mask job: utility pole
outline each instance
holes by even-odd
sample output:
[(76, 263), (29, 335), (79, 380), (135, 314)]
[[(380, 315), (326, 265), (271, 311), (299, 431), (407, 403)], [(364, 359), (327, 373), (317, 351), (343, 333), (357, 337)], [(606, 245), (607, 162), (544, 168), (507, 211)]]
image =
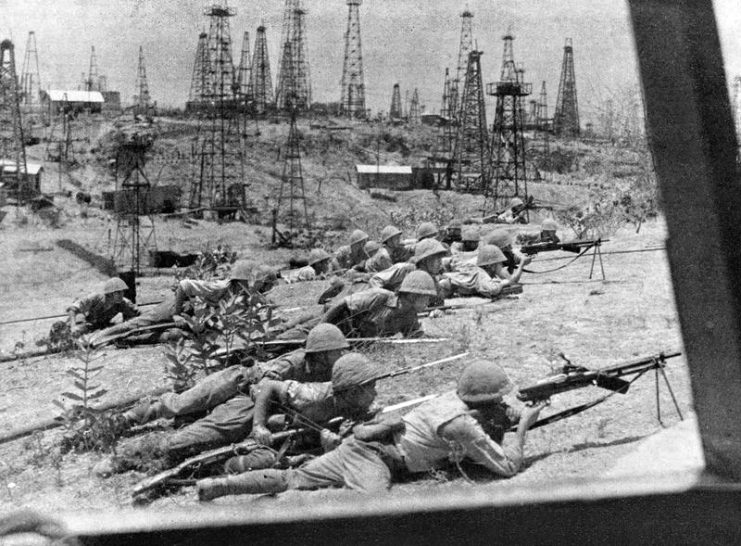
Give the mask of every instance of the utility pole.
[(456, 173), (456, 190), (479, 193), (484, 191), (488, 186), (490, 177), (489, 170), (489, 147), (480, 59), (483, 51), (474, 50), (469, 53), (468, 66), (466, 70), (457, 131), (453, 155), (454, 164), (450, 165)]
[(554, 133), (560, 136), (566, 136), (577, 137), (580, 133), (580, 127), (576, 86), (574, 66), (573, 47), (571, 38), (567, 38), (564, 48), (564, 55), (556, 105), (553, 123)]
[(486, 199), (484, 206), (484, 212), (500, 210), (501, 199), (521, 196), (527, 199), (526, 152), (524, 137), (524, 127), (522, 99), (532, 93), (532, 84), (524, 82), (524, 68), (515, 64), (513, 50), (513, 36), (508, 33), (503, 37), (504, 43), (503, 61), (499, 81), (487, 85), (487, 93), (496, 97), (496, 107), (492, 135), (491, 154), (492, 152), (493, 188), (485, 188)]
[(365, 118), (365, 93), (359, 15), (359, 10), (362, 0), (346, 0), (348, 7), (348, 15), (347, 28), (345, 34), (345, 48), (341, 86), (340, 115), (356, 118)]

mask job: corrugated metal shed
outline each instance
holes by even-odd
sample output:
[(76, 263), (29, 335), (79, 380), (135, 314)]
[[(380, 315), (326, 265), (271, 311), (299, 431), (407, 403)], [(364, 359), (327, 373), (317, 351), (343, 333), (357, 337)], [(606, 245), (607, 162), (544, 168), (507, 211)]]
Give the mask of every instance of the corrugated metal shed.
[[(16, 171), (16, 165), (15, 161), (8, 159), (0, 159), (0, 167), (2, 167), (3, 172), (12, 173)], [(28, 162), (26, 164), (26, 171), (28, 175), (36, 176), (40, 171), (44, 170), (42, 165)]]
[(372, 165), (356, 165), (356, 170), (358, 174), (393, 174), (412, 175), (412, 167), (410, 166)]

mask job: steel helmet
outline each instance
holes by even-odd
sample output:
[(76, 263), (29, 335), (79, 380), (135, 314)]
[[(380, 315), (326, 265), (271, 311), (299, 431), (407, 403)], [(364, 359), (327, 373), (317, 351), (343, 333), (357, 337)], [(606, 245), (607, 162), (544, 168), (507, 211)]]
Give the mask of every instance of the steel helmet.
[(401, 235), (402, 231), (397, 227), (392, 225), (387, 225), (389, 226), (384, 227), (380, 235), (380, 242), (385, 243), (393, 237), (397, 235)]
[(331, 257), (324, 249), (320, 248), (316, 248), (311, 250), (309, 256), (308, 263), (312, 266), (322, 261), (331, 259)]
[(437, 296), (437, 291), (435, 283), (432, 277), (424, 271), (417, 270), (407, 274), (404, 278), (398, 291), (400, 293), (406, 293), (433, 296)]
[(541, 231), (557, 231), (558, 227), (555, 221), (551, 219), (544, 220), (541, 226)]
[(417, 263), (428, 258), (439, 255), (441, 256), (446, 255), (448, 251), (445, 248), (442, 243), (434, 239), (425, 239), (415, 244), (414, 262)]
[(350, 346), (345, 337), (338, 327), (332, 324), (326, 323), (321, 323), (310, 330), (307, 337), (305, 345), (305, 352), (310, 353), (325, 352), (325, 351), (346, 349)]
[(254, 265), (252, 262), (245, 260), (240, 260), (233, 264), (230, 273), (229, 279), (232, 280), (250, 281), (250, 279)]
[(524, 202), (518, 197), (513, 197), (510, 202), (510, 208), (513, 208), (517, 206), (523, 206)]
[(506, 373), (499, 365), (493, 362), (481, 359), (471, 362), (462, 372), (457, 385), (457, 395), (465, 403), (501, 402), (503, 396), (512, 390), (513, 386)]
[(461, 238), (462, 242), (471, 242), (478, 241), (479, 237), (478, 230), (475, 228), (467, 228), (462, 231)]
[(331, 377), (332, 389), (336, 392), (346, 390), (369, 383), (376, 380), (381, 373), (380, 367), (360, 353), (353, 352), (342, 356), (333, 364)]
[(354, 244), (364, 243), (369, 238), (368, 234), (361, 230), (355, 230), (351, 233), (350, 240), (350, 245), (356, 245)]
[(422, 222), (418, 227), (416, 232), (417, 240), (420, 241), (432, 237), (436, 237), (439, 232), (438, 228), (431, 222)]
[(482, 267), (505, 262), (506, 258), (500, 249), (500, 248), (495, 245), (481, 245), (478, 250), (476, 265)]
[(512, 244), (514, 241), (514, 236), (509, 231), (502, 229), (496, 229), (482, 237), (482, 243), (486, 245), (495, 245), (501, 249)]
[(250, 280), (252, 284), (263, 283), (275, 283), (277, 280), (277, 275), (276, 270), (272, 267), (265, 265), (261, 264), (252, 270), (252, 277)]
[(364, 246), (364, 250), (369, 257), (372, 257), (379, 249), (380, 251), (381, 246), (379, 242), (372, 240), (368, 240)]
[(109, 294), (128, 290), (128, 286), (123, 280), (118, 277), (114, 277), (109, 279), (104, 283), (103, 290), (103, 294)]

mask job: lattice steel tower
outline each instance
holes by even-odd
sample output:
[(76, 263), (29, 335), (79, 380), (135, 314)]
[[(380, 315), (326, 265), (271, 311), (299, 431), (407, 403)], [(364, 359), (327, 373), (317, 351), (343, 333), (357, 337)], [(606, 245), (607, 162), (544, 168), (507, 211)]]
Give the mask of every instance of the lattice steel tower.
[(555, 134), (563, 136), (578, 136), (580, 133), (580, 127), (574, 66), (573, 47), (571, 38), (567, 38), (564, 50), (564, 54), (555, 112), (553, 122), (553, 127)]
[(193, 169), (189, 202), (190, 209), (198, 211), (213, 210), (221, 216), (234, 216), (238, 212), (245, 213), (245, 195), (243, 150), (240, 134), (242, 112), (235, 97), (234, 77), (228, 19), (236, 13), (226, 6), (212, 5), (204, 14), (211, 18), (208, 38), (210, 75), (209, 85), (203, 93), (204, 102), (199, 110), (199, 125), (193, 151)]
[(469, 54), (468, 66), (466, 71), (459, 115), (459, 121), (453, 153), (455, 180), (455, 189), (460, 191), (483, 192), (488, 186), (490, 177), (489, 168), (489, 147), (480, 59), (482, 51), (473, 50)]
[(366, 117), (365, 102), (365, 91), (362, 58), (359, 10), (362, 0), (347, 0), (348, 10), (348, 18), (345, 36), (345, 48), (341, 86), (340, 114), (351, 117), (362, 118)]
[(492, 188), (487, 188), (486, 195), (485, 212), (491, 206), (495, 208), (499, 205), (498, 201), (502, 198), (510, 198), (514, 196), (527, 196), (523, 109), (522, 105), (523, 97), (531, 95), (533, 85), (523, 82), (524, 70), (515, 64), (513, 50), (513, 36), (509, 33), (503, 37), (504, 45), (503, 61), (499, 81), (487, 85), (487, 93), (496, 97), (496, 107), (492, 133), (491, 151), (492, 155)]
[[(291, 117), (288, 139), (284, 155), (284, 163), (277, 203), (273, 213), (273, 232), (272, 243), (291, 246), (300, 229), (311, 230), (311, 222), (307, 208), (302, 171), (300, 145), (300, 135), (296, 127), (296, 109), (291, 106), (291, 97), (286, 98)], [(278, 221), (287, 226), (287, 231), (278, 230)]]
[(101, 91), (101, 86), (100, 77), (98, 69), (97, 59), (94, 46), (91, 46), (91, 53), (87, 78), (85, 80), (84, 88), (88, 91)]
[(420, 124), (420, 108), (418, 90), (416, 87), (413, 92), (408, 115), (408, 122), (412, 124)]
[(21, 95), (15, 67), (14, 46), (12, 42), (6, 39), (0, 43), (0, 152), (3, 158), (11, 159), (15, 165), (15, 197), (18, 204), (22, 204), (29, 198), (33, 196), (33, 188), (23, 175), (26, 171), (26, 155), (20, 106)]
[(207, 101), (211, 93), (211, 70), (209, 58), (208, 41), (208, 34), (203, 31), (199, 36), (189, 94), (188, 107), (198, 108)]
[(250, 83), (248, 89), (248, 95), (253, 97), (254, 102), (255, 112), (260, 113), (264, 113), (269, 105), (273, 103), (273, 88), (266, 36), (266, 27), (262, 25), (257, 28), (257, 34), (254, 55), (252, 65)]
[(393, 87), (391, 104), (389, 114), (390, 119), (402, 119), (403, 117), (402, 104), (401, 100), (400, 87), (398, 83), (395, 83)]
[(241, 52), (236, 84), (239, 97), (245, 101), (251, 101), (251, 98), (249, 94), (249, 84), (251, 80), (251, 62), (250, 43), (249, 32), (245, 31), (243, 35), (243, 43)]
[[(281, 44), (281, 55), (279, 60), (278, 79), (275, 98), (277, 109), (289, 111), (293, 108), (304, 111), (311, 105), (311, 91), (309, 65), (307, 57), (307, 49), (305, 27), (305, 19), (306, 11), (302, 9), (300, 0), (286, 0), (285, 6)], [(293, 97), (292, 104), (289, 108), (288, 101), (289, 96)]]
[(37, 49), (36, 44), (35, 31), (29, 31), (22, 69), (21, 80), (21, 88), (22, 104), (27, 107), (40, 106), (40, 80)]
[(141, 114), (146, 114), (149, 112), (151, 99), (149, 93), (143, 49), (140, 45), (139, 52), (136, 85), (136, 93), (134, 98), (135, 106), (135, 112)]
[(473, 33), (472, 29), (473, 17), (473, 13), (468, 10), (461, 12), (461, 33), (460, 38), (457, 68), (455, 78), (452, 80), (450, 89), (448, 110), (449, 114), (454, 120), (459, 121), (459, 115), (462, 104), (461, 97), (468, 67), (469, 55), (473, 48)]

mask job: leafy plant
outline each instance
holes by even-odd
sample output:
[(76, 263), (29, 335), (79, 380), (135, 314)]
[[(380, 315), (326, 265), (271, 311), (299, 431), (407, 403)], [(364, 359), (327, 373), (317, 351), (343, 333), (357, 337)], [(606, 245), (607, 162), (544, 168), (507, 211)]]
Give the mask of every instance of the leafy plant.
[(67, 431), (62, 440), (61, 450), (64, 454), (69, 451), (109, 451), (115, 448), (119, 426), (112, 412), (98, 410), (90, 404), (100, 399), (109, 392), (99, 383), (93, 382), (103, 369), (102, 365), (93, 364), (102, 357), (101, 347), (95, 347), (81, 338), (77, 343), (79, 348), (76, 355), (80, 365), (70, 367), (66, 372), (73, 380), (74, 390), (62, 392), (63, 400), (53, 400), (53, 404), (62, 410), (61, 418)]

